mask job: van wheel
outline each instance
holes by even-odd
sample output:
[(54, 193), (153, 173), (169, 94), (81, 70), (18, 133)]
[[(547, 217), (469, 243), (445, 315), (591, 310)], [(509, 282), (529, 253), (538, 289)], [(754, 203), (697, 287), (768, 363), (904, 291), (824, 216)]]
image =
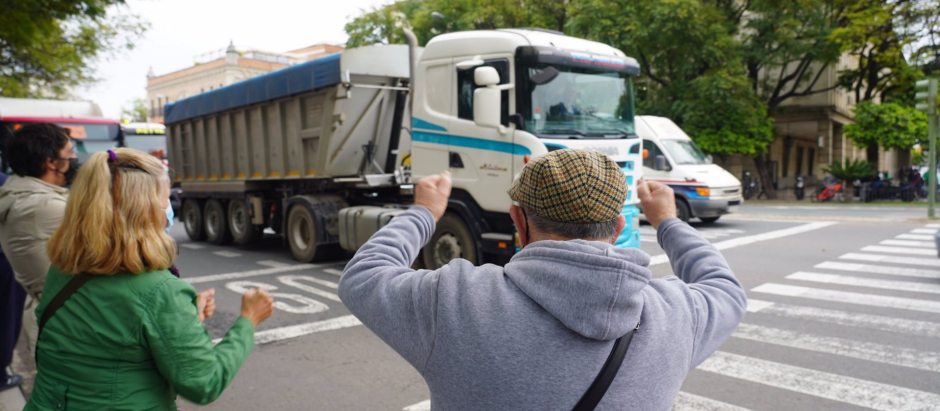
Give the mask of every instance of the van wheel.
[(250, 245), (259, 242), (263, 236), (265, 228), (261, 225), (256, 225), (252, 224), (251, 218), (247, 201), (241, 200), (231, 200), (228, 206), (228, 223), (234, 242), (240, 245)]
[(205, 239), (205, 231), (203, 223), (203, 218), (202, 207), (199, 201), (194, 199), (187, 199), (183, 202), (181, 215), (188, 237), (193, 241), (201, 241)]
[(447, 212), (437, 224), (436, 230), (427, 245), (423, 248), (424, 266), (428, 269), (437, 269), (445, 265), (453, 259), (462, 258), (469, 261), (474, 265), (478, 264), (476, 243), (469, 229), (464, 222), (458, 215)]
[(706, 217), (704, 218), (700, 217), (700, 220), (705, 224), (710, 224), (714, 223), (719, 220), (720, 217)]
[(210, 244), (223, 245), (231, 242), (232, 237), (228, 225), (225, 209), (220, 200), (215, 199), (211, 199), (206, 202), (204, 211), (205, 221), (205, 229), (207, 240)]
[(691, 210), (689, 204), (683, 199), (677, 196), (676, 201), (677, 213), (677, 217), (682, 221), (688, 223), (692, 216)]

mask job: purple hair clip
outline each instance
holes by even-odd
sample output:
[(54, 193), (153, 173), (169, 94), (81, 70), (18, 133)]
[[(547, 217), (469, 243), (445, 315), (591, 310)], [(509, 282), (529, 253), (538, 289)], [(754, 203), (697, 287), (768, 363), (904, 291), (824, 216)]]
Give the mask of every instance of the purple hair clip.
[(107, 152), (109, 156), (108, 162), (111, 163), (115, 162), (117, 159), (117, 157), (115, 153), (111, 150), (107, 150)]

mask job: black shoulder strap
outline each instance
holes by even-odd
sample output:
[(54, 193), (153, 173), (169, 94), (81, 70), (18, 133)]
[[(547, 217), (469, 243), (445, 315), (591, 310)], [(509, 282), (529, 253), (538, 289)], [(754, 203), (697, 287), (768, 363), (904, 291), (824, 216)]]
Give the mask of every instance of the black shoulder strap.
[(38, 358), (38, 343), (45, 325), (58, 309), (62, 307), (67, 300), (80, 288), (94, 276), (85, 272), (72, 278), (56, 295), (45, 308), (38, 325), (38, 329), (36, 347), (34, 356)]
[(588, 390), (573, 409), (575, 411), (590, 411), (594, 410), (606, 393), (620, 369), (633, 337), (634, 332), (638, 330), (640, 324), (638, 323), (635, 329), (630, 331), (616, 341), (612, 350), (608, 358), (600, 372)]

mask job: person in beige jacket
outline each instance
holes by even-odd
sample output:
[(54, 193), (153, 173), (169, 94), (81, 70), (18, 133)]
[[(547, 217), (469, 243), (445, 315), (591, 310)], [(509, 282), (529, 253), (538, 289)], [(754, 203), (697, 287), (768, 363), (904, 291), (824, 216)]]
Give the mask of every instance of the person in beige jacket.
[(0, 243), (14, 271), (16, 280), (22, 285), (28, 295), (23, 314), (23, 324), (30, 352), (34, 352), (38, 327), (34, 310), (39, 301), (50, 265), (46, 249), (46, 243), (59, 226), (64, 215), (69, 191), (64, 186), (70, 184), (78, 168), (78, 160), (66, 129), (50, 123), (36, 123), (22, 126), (5, 142), (4, 153), (8, 164), (14, 173), (0, 189)]

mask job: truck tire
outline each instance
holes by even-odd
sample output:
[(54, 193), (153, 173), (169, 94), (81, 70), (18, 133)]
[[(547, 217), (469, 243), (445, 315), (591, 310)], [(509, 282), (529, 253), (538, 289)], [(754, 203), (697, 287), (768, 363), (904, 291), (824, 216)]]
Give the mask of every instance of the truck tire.
[(201, 241), (205, 239), (205, 232), (203, 220), (202, 206), (198, 200), (194, 199), (187, 199), (183, 201), (181, 219), (184, 224), (188, 237), (193, 241)]
[(473, 236), (461, 217), (453, 213), (447, 212), (437, 224), (436, 230), (427, 245), (423, 248), (424, 264), (425, 268), (433, 270), (442, 267), (453, 259), (462, 258), (469, 261), (474, 265), (478, 265), (477, 256), (477, 247)]
[(307, 207), (301, 204), (298, 204), (291, 207), (289, 211), (285, 235), (293, 255), (296, 260), (304, 263), (309, 263), (323, 256), (318, 255), (319, 248), (316, 240), (315, 221), (313, 214)]
[(250, 245), (255, 244), (262, 239), (264, 232), (264, 226), (252, 224), (252, 219), (249, 213), (249, 207), (247, 201), (237, 199), (229, 201), (228, 210), (228, 223), (232, 236), (234, 242), (239, 245)]
[(692, 216), (691, 209), (687, 202), (683, 199), (679, 197), (676, 198), (677, 217), (682, 221), (688, 223)]
[(228, 221), (226, 217), (226, 211), (220, 200), (215, 199), (211, 199), (206, 202), (203, 215), (204, 214), (206, 239), (210, 244), (223, 245), (231, 242), (232, 237), (228, 225)]
[(701, 222), (707, 224), (711, 224), (719, 220), (720, 217), (700, 217)]

